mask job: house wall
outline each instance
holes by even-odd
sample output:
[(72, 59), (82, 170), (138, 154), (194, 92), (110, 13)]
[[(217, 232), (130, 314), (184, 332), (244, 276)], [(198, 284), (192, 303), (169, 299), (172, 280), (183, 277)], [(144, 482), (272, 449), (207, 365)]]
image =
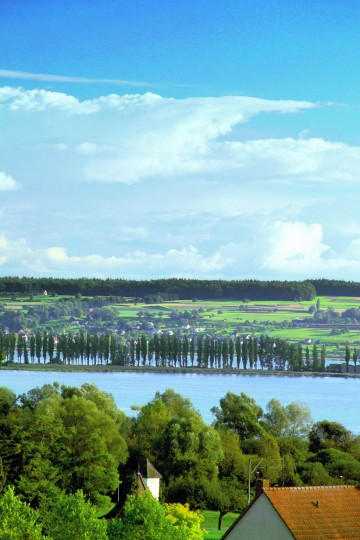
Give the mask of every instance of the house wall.
[(145, 478), (145, 482), (148, 488), (152, 494), (154, 498), (159, 499), (160, 485), (160, 480), (157, 478)]
[(226, 536), (226, 540), (294, 540), (294, 537), (277, 513), (265, 495), (262, 493), (254, 503), (235, 526)]

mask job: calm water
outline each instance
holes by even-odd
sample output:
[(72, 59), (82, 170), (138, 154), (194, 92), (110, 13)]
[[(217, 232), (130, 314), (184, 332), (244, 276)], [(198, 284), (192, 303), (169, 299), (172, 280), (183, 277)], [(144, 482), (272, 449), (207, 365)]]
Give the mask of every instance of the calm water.
[(0, 371), (0, 385), (10, 388), (17, 394), (23, 393), (37, 386), (56, 381), (63, 385), (80, 386), (86, 382), (93, 382), (102, 390), (113, 394), (118, 407), (128, 414), (132, 414), (131, 405), (143, 405), (152, 399), (156, 391), (162, 392), (168, 388), (172, 388), (183, 396), (188, 397), (201, 414), (206, 422), (211, 423), (214, 419), (209, 409), (219, 405), (219, 400), (229, 391), (236, 393), (245, 392), (256, 400), (258, 404), (264, 408), (269, 401), (275, 397), (284, 405), (294, 401), (303, 401), (310, 407), (314, 421), (326, 419), (340, 422), (357, 434), (360, 434), (360, 419), (357, 406), (360, 393), (360, 379), (352, 379), (323, 377), (295, 377), (243, 375), (228, 375), (176, 374), (152, 373), (52, 373), (27, 371)]

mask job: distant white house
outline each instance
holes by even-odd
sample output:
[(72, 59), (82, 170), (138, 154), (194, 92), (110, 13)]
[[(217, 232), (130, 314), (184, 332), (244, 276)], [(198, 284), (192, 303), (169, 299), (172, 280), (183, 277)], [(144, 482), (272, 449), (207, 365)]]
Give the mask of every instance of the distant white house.
[(159, 500), (160, 490), (160, 481), (162, 477), (162, 476), (155, 468), (149, 460), (147, 460), (147, 476), (144, 480), (147, 487), (148, 488), (155, 499)]

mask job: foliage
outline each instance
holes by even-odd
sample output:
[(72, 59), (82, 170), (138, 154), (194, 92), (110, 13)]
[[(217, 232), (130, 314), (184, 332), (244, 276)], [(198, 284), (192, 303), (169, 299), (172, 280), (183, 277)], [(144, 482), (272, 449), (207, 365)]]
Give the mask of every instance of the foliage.
[(351, 433), (341, 424), (325, 420), (316, 423), (313, 425), (309, 434), (310, 451), (315, 453), (323, 449), (334, 448), (345, 451), (349, 450), (351, 443)]
[(176, 528), (184, 531), (184, 537), (187, 540), (203, 540), (203, 534), (201, 528), (201, 524), (205, 518), (198, 512), (191, 511), (188, 505), (183, 505), (179, 503), (175, 503), (173, 504), (165, 504), (166, 516), (173, 525)]
[(243, 481), (245, 480), (247, 473), (247, 460), (241, 449), (239, 435), (229, 429), (218, 428), (218, 432), (220, 436), (223, 452), (223, 458), (219, 463), (219, 478), (236, 478)]
[(125, 504), (123, 516), (121, 520), (111, 520), (108, 526), (108, 534), (109, 540), (187, 540), (201, 538), (198, 534), (198, 527), (200, 523), (200, 515), (184, 511), (182, 517), (179, 509), (169, 510), (158, 502), (148, 491), (140, 496), (129, 496)]
[(36, 391), (32, 391), (21, 397), (24, 420), (26, 419), (26, 437), (22, 442), (22, 456), (23, 466), (17, 482), (19, 491), (36, 506), (45, 498), (53, 499), (61, 489), (68, 493), (75, 493), (78, 489), (82, 489), (87, 498), (100, 506), (107, 498), (107, 493), (116, 489), (119, 483), (118, 466), (127, 459), (127, 448), (122, 432), (123, 414), (117, 410), (112, 400), (92, 385), (85, 385), (79, 389), (64, 387), (60, 390), (58, 385), (46, 385)]
[(50, 510), (43, 514), (46, 521), (46, 533), (54, 540), (107, 540), (107, 524), (105, 520), (99, 520), (94, 507), (86, 501), (82, 491), (77, 491), (76, 493), (67, 495), (63, 494), (57, 497), (54, 504)]
[(323, 465), (331, 477), (338, 479), (355, 480), (353, 481), (360, 482), (360, 464), (358, 460), (346, 452), (344, 452), (331, 448), (326, 450), (321, 450), (308, 460), (311, 462), (319, 462)]
[(308, 435), (312, 424), (311, 414), (309, 408), (304, 403), (291, 403), (285, 407), (276, 399), (272, 399), (267, 405), (267, 412), (264, 416), (267, 428), (271, 434), (277, 437), (288, 436), (303, 438), (305, 439)]
[(143, 407), (137, 419), (132, 426), (131, 440), (133, 445), (131, 450), (136, 459), (147, 458), (155, 462), (166, 478), (185, 476), (190, 473), (193, 477), (201, 478), (213, 478), (217, 473), (217, 466), (223, 455), (219, 434), (211, 427), (205, 424), (199, 413), (194, 409), (189, 400), (183, 398), (172, 390), (168, 390), (161, 394), (156, 394), (155, 399)]
[(209, 483), (207, 486), (207, 508), (219, 511), (218, 521), (217, 525), (219, 530), (221, 530), (222, 522), (223, 517), (229, 512), (235, 512), (239, 513), (247, 506), (247, 498), (245, 492), (240, 484), (235, 479), (227, 478), (216, 482)]
[(42, 527), (39, 521), (39, 514), (28, 505), (20, 500), (14, 493), (13, 487), (8, 487), (4, 494), (0, 497), (0, 540), (28, 540), (41, 540), (46, 538), (42, 534)]
[(295, 299), (312, 300), (317, 295), (314, 285), (308, 281), (301, 282), (245, 280), (246, 281), (206, 280), (186, 279), (178, 278), (136, 281), (120, 279), (79, 278), (77, 279), (16, 277), (8, 276), (0, 278), (0, 291), (14, 293), (31, 293), (35, 291), (45, 291), (58, 294), (105, 295), (119, 295), (127, 297), (141, 297), (170, 293), (181, 298), (235, 298), (240, 299), (244, 297), (254, 299)]
[(229, 428), (239, 435), (240, 439), (245, 439), (255, 435), (259, 435), (262, 431), (259, 421), (263, 414), (262, 409), (256, 404), (255, 400), (251, 398), (243, 392), (239, 395), (235, 394), (231, 392), (227, 392), (226, 396), (220, 400), (220, 408), (214, 407), (210, 410), (216, 417), (214, 425), (216, 428), (223, 427)]

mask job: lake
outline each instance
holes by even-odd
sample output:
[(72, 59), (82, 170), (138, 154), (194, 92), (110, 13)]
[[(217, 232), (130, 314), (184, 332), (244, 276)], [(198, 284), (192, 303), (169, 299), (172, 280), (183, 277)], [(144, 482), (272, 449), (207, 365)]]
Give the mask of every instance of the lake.
[(81, 386), (84, 382), (94, 383), (102, 390), (112, 394), (118, 407), (128, 415), (134, 414), (130, 406), (145, 404), (153, 398), (156, 391), (162, 392), (170, 387), (183, 396), (188, 397), (207, 423), (211, 423), (214, 418), (210, 411), (213, 406), (218, 406), (220, 398), (228, 391), (236, 393), (244, 392), (253, 397), (263, 409), (272, 398), (277, 398), (284, 406), (294, 401), (305, 402), (310, 408), (314, 421), (326, 419), (339, 422), (355, 433), (360, 435), (360, 418), (357, 412), (357, 408), (360, 389), (360, 379), (334, 377), (270, 376), (235, 374), (218, 375), (198, 374), (139, 373), (130, 372), (102, 373), (53, 373), (37, 371), (16, 371), (6, 370), (0, 372), (1, 381), (0, 385), (10, 388), (17, 394), (24, 393), (33, 388), (48, 383), (58, 382), (70, 386)]

